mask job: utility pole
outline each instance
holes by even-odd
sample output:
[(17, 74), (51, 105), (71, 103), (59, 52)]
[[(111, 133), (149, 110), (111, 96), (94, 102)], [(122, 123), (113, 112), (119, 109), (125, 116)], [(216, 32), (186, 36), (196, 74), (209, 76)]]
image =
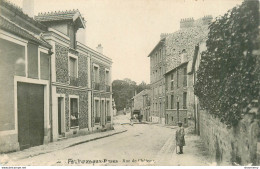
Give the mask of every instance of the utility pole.
[(179, 123), (179, 97), (177, 95), (177, 119)]

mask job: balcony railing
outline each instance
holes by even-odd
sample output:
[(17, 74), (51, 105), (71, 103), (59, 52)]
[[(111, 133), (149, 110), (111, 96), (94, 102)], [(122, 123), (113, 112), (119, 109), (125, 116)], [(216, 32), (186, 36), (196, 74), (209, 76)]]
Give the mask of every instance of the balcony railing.
[(111, 122), (111, 116), (107, 116), (107, 122)]
[(95, 117), (95, 123), (100, 123), (100, 117)]
[(111, 91), (110, 88), (112, 88), (108, 85), (106, 85), (106, 92), (110, 92)]
[(70, 83), (70, 85), (74, 86), (78, 86), (79, 85), (79, 81), (77, 77), (73, 77), (71, 76), (69, 77)]
[(93, 89), (96, 90), (100, 90), (100, 83), (93, 82)]

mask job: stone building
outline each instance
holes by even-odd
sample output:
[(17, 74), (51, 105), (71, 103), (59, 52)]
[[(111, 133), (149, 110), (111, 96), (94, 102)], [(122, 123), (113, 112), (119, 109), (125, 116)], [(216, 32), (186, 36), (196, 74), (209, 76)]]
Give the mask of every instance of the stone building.
[(111, 127), (112, 97), (110, 68), (112, 63), (111, 59), (103, 55), (101, 45), (98, 46), (96, 51), (77, 41), (77, 31), (80, 29), (85, 29), (85, 21), (78, 10), (73, 10), (69, 11), (62, 11), (47, 13), (41, 13), (35, 17), (36, 20), (48, 26), (48, 32), (44, 32), (42, 36), (52, 45), (54, 52), (52, 58), (52, 99), (53, 107), (52, 111), (57, 113), (53, 113), (53, 139), (55, 140), (66, 137), (70, 137), (76, 134), (86, 134), (95, 130), (101, 129), (103, 127)]
[[(208, 30), (208, 26), (212, 19), (212, 16), (206, 16), (195, 21), (192, 17), (180, 20), (180, 30), (173, 33), (165, 33), (161, 34), (161, 39), (151, 52), (148, 57), (150, 57), (150, 70), (152, 95), (151, 98), (151, 108), (152, 120), (155, 121), (168, 124), (175, 125), (181, 115), (180, 119), (188, 125), (188, 120), (194, 115), (194, 103), (193, 80), (188, 74), (191, 70), (195, 46), (199, 43), (207, 38)], [(179, 110), (177, 114), (177, 104), (179, 106)]]
[(166, 48), (165, 44), (167, 39), (163, 36), (148, 56), (150, 59), (150, 75), (151, 95), (151, 107), (150, 111), (151, 115), (151, 120), (152, 122), (156, 122), (164, 124), (165, 122), (165, 92), (165, 88), (164, 75), (166, 71)]
[(132, 111), (137, 110), (139, 110), (142, 116), (143, 116), (142, 121), (151, 121), (150, 106), (151, 90), (147, 89), (144, 90), (137, 94), (132, 98)]
[(187, 104), (188, 89), (192, 84), (188, 83), (187, 69), (188, 63), (187, 61), (182, 63), (182, 64), (175, 68), (165, 74), (166, 86), (166, 124), (169, 125), (177, 125), (178, 121), (182, 121), (184, 124), (184, 126), (186, 126), (188, 122), (187, 109), (188, 105)]
[[(85, 21), (78, 10), (53, 12), (49, 13), (40, 14), (33, 19), (23, 12), (21, 8), (15, 6), (4, 0), (0, 0), (0, 5), (1, 9), (0, 26), (1, 57), (3, 61), (1, 64), (1, 79), (7, 79), (8, 85), (1, 81), (1, 91), (5, 93), (1, 100), (0, 127), (0, 152), (4, 152), (13, 151), (30, 147), (65, 138), (72, 137), (83, 134), (88, 134), (96, 130), (100, 130), (104, 127), (108, 128), (112, 128), (112, 105), (111, 70), (112, 60), (102, 54), (102, 46), (98, 45), (97, 51), (77, 41), (77, 31), (81, 29), (85, 29)], [(31, 10), (26, 8), (26, 12)]]

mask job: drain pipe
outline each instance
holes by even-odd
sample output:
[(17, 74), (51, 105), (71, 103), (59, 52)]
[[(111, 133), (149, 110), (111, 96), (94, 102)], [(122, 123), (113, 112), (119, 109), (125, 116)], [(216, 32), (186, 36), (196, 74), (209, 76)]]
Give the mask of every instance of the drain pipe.
[(50, 67), (49, 70), (50, 70), (49, 75), (50, 79), (49, 80), (49, 85), (50, 89), (49, 100), (50, 101), (49, 106), (50, 104), (49, 108), (50, 106), (49, 111), (49, 119), (50, 123), (49, 121), (50, 127), (50, 142), (53, 142), (53, 132), (52, 128), (53, 130), (52, 113), (52, 106), (53, 108), (52, 99), (52, 60), (51, 62), (52, 58), (51, 60), (53, 52), (53, 51), (50, 50), (49, 53), (50, 57), (49, 58), (49, 64), (50, 62), (49, 67)]

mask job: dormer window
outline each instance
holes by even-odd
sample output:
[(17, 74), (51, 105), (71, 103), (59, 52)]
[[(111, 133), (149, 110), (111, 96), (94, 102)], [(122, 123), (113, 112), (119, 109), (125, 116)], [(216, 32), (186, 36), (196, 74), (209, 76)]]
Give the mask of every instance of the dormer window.
[(35, 16), (35, 20), (40, 22), (43, 23), (49, 27), (54, 29), (64, 34), (70, 38), (70, 48), (75, 49), (76, 49), (76, 36), (77, 30), (81, 28), (85, 29), (85, 21), (78, 10), (71, 10), (67, 11), (62, 11), (47, 13), (41, 13), (37, 16)]

